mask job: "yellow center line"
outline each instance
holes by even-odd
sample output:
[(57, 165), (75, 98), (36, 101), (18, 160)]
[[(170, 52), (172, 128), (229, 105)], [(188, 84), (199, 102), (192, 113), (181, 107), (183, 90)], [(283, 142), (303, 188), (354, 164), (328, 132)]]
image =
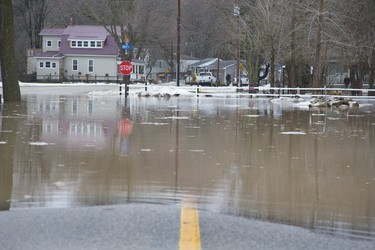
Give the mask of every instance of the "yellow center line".
[(182, 203), (180, 222), (180, 235), (179, 250), (201, 250), (200, 234), (199, 221), (199, 216), (198, 211), (194, 202), (184, 201)]

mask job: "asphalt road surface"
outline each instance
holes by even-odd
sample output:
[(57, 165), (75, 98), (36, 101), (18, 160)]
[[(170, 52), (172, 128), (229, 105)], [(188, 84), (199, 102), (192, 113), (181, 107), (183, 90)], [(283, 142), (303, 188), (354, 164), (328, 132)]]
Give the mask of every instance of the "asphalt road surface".
[(230, 249), (289, 249), (375, 249), (375, 241), (353, 239), (318, 233), (302, 228), (265, 222), (193, 209), (197, 214), (197, 231), (189, 232), (198, 236), (197, 245), (184, 247), (181, 238), (187, 237), (181, 228), (186, 224), (195, 223), (189, 218), (183, 219), (183, 206), (177, 205), (135, 204), (55, 209), (23, 209), (0, 212), (0, 235), (1, 249), (5, 250), (32, 249), (140, 249)]

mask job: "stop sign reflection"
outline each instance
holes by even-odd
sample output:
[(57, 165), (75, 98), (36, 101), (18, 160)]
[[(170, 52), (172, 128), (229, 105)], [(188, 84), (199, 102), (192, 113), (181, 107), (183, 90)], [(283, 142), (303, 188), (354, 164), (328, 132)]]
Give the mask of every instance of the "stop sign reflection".
[(119, 132), (122, 137), (126, 137), (130, 135), (132, 133), (133, 127), (132, 121), (129, 119), (123, 119), (119, 121)]

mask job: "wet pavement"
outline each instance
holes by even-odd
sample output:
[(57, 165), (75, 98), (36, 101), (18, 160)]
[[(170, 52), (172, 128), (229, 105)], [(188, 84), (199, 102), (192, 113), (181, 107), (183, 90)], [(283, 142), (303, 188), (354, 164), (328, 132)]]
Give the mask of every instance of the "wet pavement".
[(105, 96), (45, 94), (41, 95), (28, 93), (21, 104), (8, 104), (1, 106), (0, 154), (1, 170), (0, 209), (23, 213), (49, 208), (98, 208), (102, 206), (120, 206), (134, 204), (159, 204), (160, 209), (172, 207), (177, 211), (181, 201), (187, 197), (195, 197), (200, 214), (208, 216), (201, 223), (211, 216), (228, 216), (256, 223), (262, 221), (296, 226), (308, 229), (319, 234), (364, 241), (372, 245), (375, 241), (375, 110), (375, 101), (361, 101), (360, 108), (348, 109), (305, 109), (286, 104), (272, 103), (269, 99), (232, 96), (222, 97), (203, 97), (141, 98), (131, 95), (127, 101), (117, 96)]

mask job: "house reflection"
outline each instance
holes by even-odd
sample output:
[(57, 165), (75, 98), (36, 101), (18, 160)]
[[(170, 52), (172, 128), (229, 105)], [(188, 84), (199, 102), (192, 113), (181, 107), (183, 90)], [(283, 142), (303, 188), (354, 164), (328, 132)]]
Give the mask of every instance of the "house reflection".
[(28, 115), (34, 122), (39, 120), (41, 127), (41, 135), (39, 140), (49, 143), (55, 143), (63, 145), (71, 149), (82, 149), (82, 147), (93, 149), (101, 149), (105, 144), (107, 139), (117, 135), (117, 122), (116, 117), (120, 118), (120, 110), (116, 99), (98, 100), (88, 97), (66, 97), (64, 96), (42, 97), (35, 96), (28, 99)]

